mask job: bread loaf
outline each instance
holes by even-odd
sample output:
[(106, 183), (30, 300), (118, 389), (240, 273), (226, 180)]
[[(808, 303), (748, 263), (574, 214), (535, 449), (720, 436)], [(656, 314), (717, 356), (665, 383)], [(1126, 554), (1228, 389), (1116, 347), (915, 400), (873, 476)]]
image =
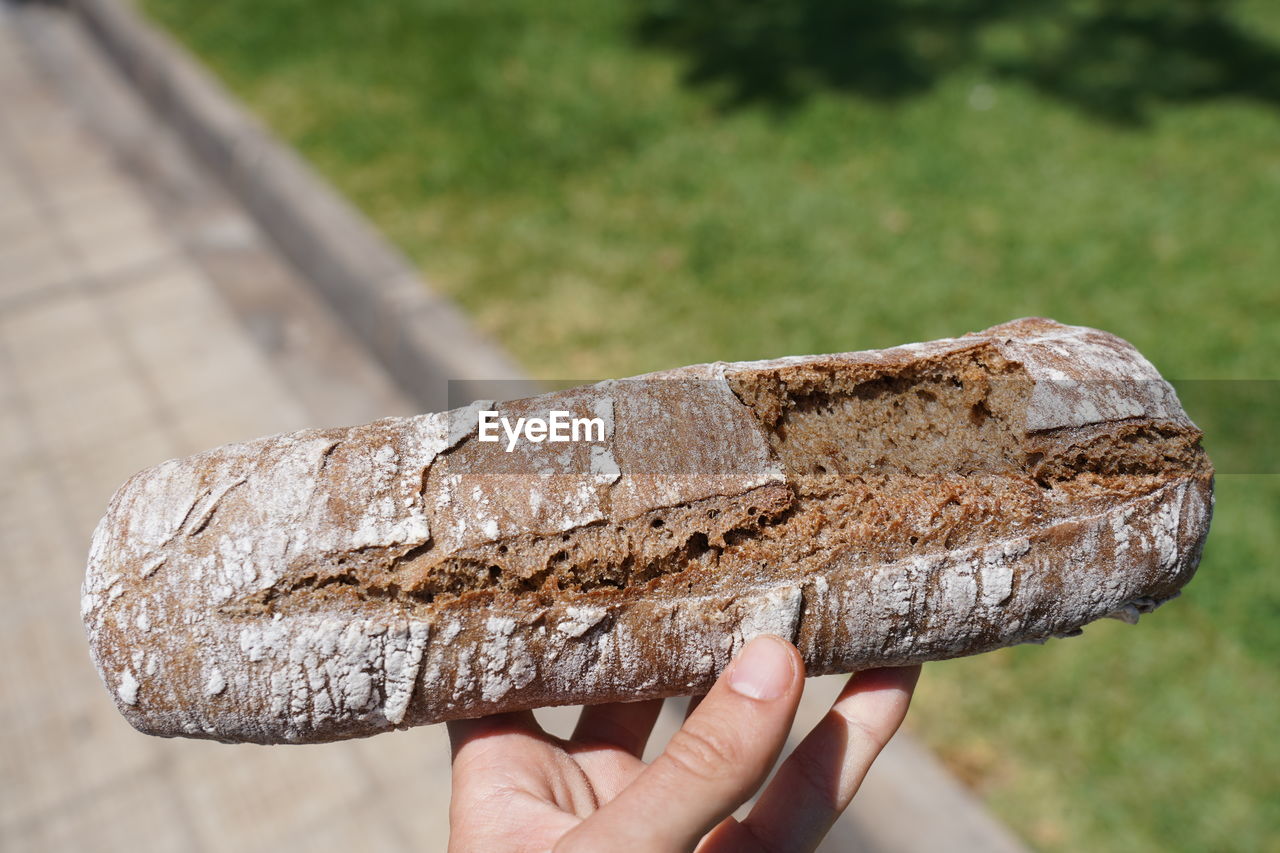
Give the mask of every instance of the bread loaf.
[[(141, 471), (118, 489), (92, 540), (81, 605), (94, 661), (123, 715), (146, 733), (265, 743), (320, 742), (505, 710), (691, 694), (706, 690), (746, 640), (767, 631), (796, 643), (811, 675), (946, 658), (1074, 633), (1104, 615), (1132, 618), (1177, 594), (1197, 567), (1212, 511), (1212, 469), (1172, 389), (1134, 348), (1108, 333), (1032, 317), (957, 338), (876, 351), (690, 367), (515, 401), (346, 428), (309, 430), (223, 447)], [(582, 425), (581, 435), (554, 442), (556, 411)]]

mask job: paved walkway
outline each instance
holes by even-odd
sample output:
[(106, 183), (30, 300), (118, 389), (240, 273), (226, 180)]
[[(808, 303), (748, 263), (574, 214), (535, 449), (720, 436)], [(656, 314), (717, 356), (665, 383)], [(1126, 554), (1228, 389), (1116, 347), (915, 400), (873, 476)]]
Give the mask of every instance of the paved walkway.
[[(114, 488), (137, 469), (223, 443), (308, 426), (361, 422), (414, 409), (332, 313), (277, 255), (249, 218), (195, 164), (117, 79), (71, 19), (50, 6), (10, 7), (0, 0), (0, 472), (0, 574), (6, 593), (0, 601), (0, 850), (444, 850), (447, 826), (448, 774), (446, 732), (436, 726), (326, 746), (266, 748), (147, 738), (134, 732), (116, 712), (89, 661), (78, 612), (79, 590), (89, 536)], [(932, 757), (904, 739), (873, 773), (854, 815), (840, 823), (823, 850), (989, 849), (1004, 835), (940, 773)], [(799, 725), (814, 723), (839, 688), (839, 678), (812, 681)], [(671, 702), (658, 726), (654, 745), (660, 746), (681, 719), (681, 702)], [(553, 730), (567, 735), (574, 710), (538, 712)], [(921, 820), (932, 812), (959, 815), (954, 820)]]
[(132, 179), (37, 72), (18, 37), (15, 20), (0, 7), (0, 423), (0, 551), (6, 559), (0, 630), (0, 848), (16, 850), (436, 850), (444, 846), (447, 793), (444, 729), (434, 727), (326, 747), (273, 749), (153, 739), (135, 733), (116, 712), (90, 664), (78, 613), (78, 591), (90, 533), (114, 488), (134, 471), (167, 458), (258, 435), (331, 421), (289, 387), (201, 265)]

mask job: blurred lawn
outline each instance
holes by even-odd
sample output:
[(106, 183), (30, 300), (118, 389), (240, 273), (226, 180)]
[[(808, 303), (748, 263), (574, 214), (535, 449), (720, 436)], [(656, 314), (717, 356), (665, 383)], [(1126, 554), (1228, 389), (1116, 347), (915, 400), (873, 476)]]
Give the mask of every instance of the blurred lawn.
[[(1136, 3), (1148, 18), (1105, 21), (1097, 3), (1058, 3), (1066, 11), (1025, 22), (984, 14), (1011, 4), (931, 0), (954, 12), (946, 31), (894, 11), (928, 9), (929, 2), (875, 2), (877, 41), (854, 68), (812, 40), (835, 6), (795, 1), (815, 16), (797, 24), (786, 18), (737, 19), (721, 1), (728, 36), (666, 3), (395, 0), (366, 4), (325, 0), (146, 0), (145, 5), (362, 208), (538, 377), (611, 377), (690, 362), (879, 347), (965, 332), (1031, 313), (1108, 329), (1130, 340), (1174, 379), (1276, 379), (1280, 344), (1280, 112), (1280, 9), (1273, 3)], [(1220, 476), (1217, 514), (1201, 575), (1185, 596), (1135, 628), (1110, 623), (1090, 628), (1083, 638), (930, 666), (913, 724), (1034, 845), (1045, 850), (1259, 850), (1280, 838), (1280, 571), (1280, 477)], [(1160, 22), (1174, 13), (1205, 16), (1188, 24)], [(1246, 434), (1275, 439), (1274, 420)], [(778, 73), (763, 82), (751, 76), (771, 62)], [(776, 40), (792, 53), (767, 56)]]

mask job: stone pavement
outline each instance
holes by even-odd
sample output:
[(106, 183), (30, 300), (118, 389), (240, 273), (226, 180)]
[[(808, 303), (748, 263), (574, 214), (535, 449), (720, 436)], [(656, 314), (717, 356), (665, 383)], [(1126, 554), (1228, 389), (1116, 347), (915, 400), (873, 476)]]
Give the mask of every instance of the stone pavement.
[[(324, 302), (283, 262), (259, 229), (131, 94), (69, 16), (53, 7), (0, 2), (0, 472), (0, 574), (6, 593), (0, 607), (0, 847), (6, 850), (444, 850), (447, 829), (448, 767), (446, 731), (439, 725), (334, 745), (268, 748), (149, 738), (134, 732), (116, 712), (89, 660), (78, 613), (79, 588), (89, 536), (114, 488), (137, 469), (219, 444), (307, 426), (360, 422), (415, 410)], [(913, 741), (900, 738), (870, 778), (853, 815), (839, 823), (823, 850), (1017, 849)], [(839, 688), (840, 678), (811, 681), (796, 731), (815, 723)], [(658, 726), (650, 756), (679, 724), (683, 703), (670, 701)], [(551, 730), (567, 735), (574, 709), (538, 712)]]
[[(275, 749), (153, 739), (137, 734), (118, 716), (90, 663), (78, 613), (78, 593), (88, 538), (112, 491), (132, 472), (170, 457), (262, 434), (333, 421), (284, 380), (205, 269), (126, 171), (37, 71), (19, 38), (14, 15), (0, 7), (0, 464), (0, 553), (4, 554), (0, 639), (0, 848), (9, 850), (442, 850), (448, 793), (445, 734), (439, 726), (331, 746)], [(343, 415), (359, 420), (410, 408), (375, 388), (364, 395), (366, 412), (348, 403)], [(223, 220), (222, 231), (252, 235), (252, 223)], [(341, 346), (340, 328), (309, 330)]]

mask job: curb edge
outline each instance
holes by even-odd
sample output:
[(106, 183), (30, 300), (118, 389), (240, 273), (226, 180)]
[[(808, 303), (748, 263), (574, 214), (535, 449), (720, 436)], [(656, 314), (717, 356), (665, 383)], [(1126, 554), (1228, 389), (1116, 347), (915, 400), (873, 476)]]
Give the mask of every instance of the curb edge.
[(240, 107), (232, 95), (169, 37), (141, 18), (128, 0), (64, 0), (101, 47), (157, 114), (170, 124), (210, 170), (247, 209), (282, 252), (343, 319), (401, 387), (417, 403), (435, 411), (447, 408), (447, 381), (523, 377), (523, 372), (499, 346), (479, 333), (454, 301), (430, 289), (409, 261), (382, 236), (371, 223), (294, 152)]

